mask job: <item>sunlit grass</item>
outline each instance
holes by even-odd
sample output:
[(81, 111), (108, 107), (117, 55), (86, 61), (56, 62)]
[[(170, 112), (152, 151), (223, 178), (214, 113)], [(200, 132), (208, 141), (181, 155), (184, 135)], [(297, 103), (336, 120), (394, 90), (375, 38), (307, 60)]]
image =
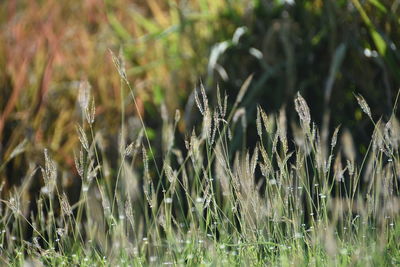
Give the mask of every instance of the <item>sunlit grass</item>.
[[(14, 7), (11, 0), (0, 4), (0, 22), (4, 29), (0, 36), (0, 120), (0, 264), (11, 265), (152, 265), (347, 266), (400, 265), (399, 192), (399, 145), (400, 127), (395, 114), (398, 106), (392, 86), (398, 81), (396, 40), (397, 2), (369, 1), (362, 7), (358, 1), (296, 1), (296, 5), (280, 1), (173, 1), (151, 0), (138, 4), (126, 0), (106, 1), (74, 3), (67, 1), (20, 1)], [(344, 126), (330, 129), (330, 123), (345, 118), (336, 115), (333, 107), (339, 102), (346, 110), (348, 101), (360, 104), (355, 116), (358, 123), (369, 120), (370, 140), (360, 146), (359, 133), (351, 132)], [(307, 102), (315, 104), (314, 92), (320, 93), (324, 82), (323, 123), (314, 124)], [(383, 92), (388, 102), (394, 106), (392, 114), (375, 114), (375, 108), (383, 109), (375, 92)], [(349, 92), (360, 88), (367, 100), (372, 98), (376, 103), (370, 108), (363, 96)], [(269, 107), (261, 96), (267, 93), (275, 107)], [(284, 106), (276, 113), (264, 111), (258, 103), (271, 110)], [(283, 92), (288, 99), (275, 98), (275, 92)], [(342, 27), (350, 21), (352, 26), (348, 32)], [(198, 90), (190, 90), (201, 79)], [(383, 77), (381, 82), (373, 73)], [(300, 88), (303, 95), (294, 93)]]
[[(91, 100), (90, 87), (86, 82), (81, 85), (79, 101), (82, 112), (82, 123), (76, 127), (81, 146), (75, 157), (75, 167), (82, 181), (80, 200), (72, 206), (64, 192), (57, 165), (45, 150), (45, 165), (40, 167), (45, 184), (36, 200), (38, 212), (28, 213), (25, 188), (34, 174), (28, 173), (24, 184), (16, 189), (10, 198), (1, 202), (4, 215), (0, 221), (2, 228), (1, 236), (2, 260), (4, 264), (21, 265), (25, 262), (39, 262), (52, 265), (107, 265), (111, 264), (136, 265), (152, 264), (177, 265), (223, 265), (234, 264), (266, 265), (376, 265), (399, 264), (398, 188), (398, 122), (393, 115), (387, 123), (374, 121), (368, 105), (360, 95), (357, 100), (375, 126), (368, 152), (359, 166), (356, 162), (346, 139), (351, 137), (336, 129), (329, 144), (323, 144), (319, 136), (319, 129), (312, 121), (306, 101), (299, 93), (294, 101), (300, 120), (295, 140), (287, 140), (287, 125), (284, 110), (277, 115), (267, 114), (259, 107), (256, 115), (258, 139), (254, 148), (230, 152), (231, 135), (242, 128), (235, 127), (243, 122), (244, 110), (239, 107), (251, 81), (251, 76), (243, 85), (234, 106), (229, 110), (223, 97), (218, 95), (217, 107), (210, 107), (204, 88), (195, 93), (197, 106), (203, 117), (202, 128), (195, 129), (185, 140), (186, 149), (180, 150), (175, 144), (175, 132), (180, 116), (179, 111), (172, 120), (164, 115), (162, 138), (162, 165), (158, 164), (147, 135), (145, 121), (139, 127), (136, 139), (130, 143), (120, 138), (120, 165), (117, 172), (111, 172), (101, 136), (96, 131), (95, 107)], [(135, 97), (120, 60), (114, 56), (114, 62), (134, 103)], [(26, 231), (31, 231), (32, 239), (25, 240)], [(362, 187), (361, 179), (368, 187)]]

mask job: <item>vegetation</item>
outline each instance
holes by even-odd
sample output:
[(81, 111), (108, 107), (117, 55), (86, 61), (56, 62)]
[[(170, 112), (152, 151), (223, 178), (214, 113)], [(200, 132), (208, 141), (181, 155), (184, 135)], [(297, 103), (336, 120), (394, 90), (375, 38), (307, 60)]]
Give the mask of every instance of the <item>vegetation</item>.
[(241, 1), (134, 1), (83, 1), (79, 4), (48, 0), (44, 1), (8, 1), (0, 4), (0, 65), (3, 70), (0, 74), (0, 263), (7, 265), (179, 265), (274, 265), (383, 266), (400, 264), (399, 191), (400, 166), (399, 147), (400, 126), (398, 119), (399, 53), (395, 44), (400, 39), (398, 10), (399, 1)]

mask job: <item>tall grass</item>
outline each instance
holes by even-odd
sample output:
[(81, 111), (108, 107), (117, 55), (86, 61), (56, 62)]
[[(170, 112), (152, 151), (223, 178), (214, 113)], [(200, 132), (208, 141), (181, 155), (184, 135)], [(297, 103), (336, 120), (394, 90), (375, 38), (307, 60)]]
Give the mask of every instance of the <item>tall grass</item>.
[[(83, 1), (9, 1), (0, 4), (0, 41), (0, 108), (0, 265), (162, 265), (373, 265), (399, 265), (399, 217), (399, 125), (396, 99), (392, 115), (379, 119), (393, 101), (399, 80), (398, 71), (398, 1), (296, 1), (295, 6), (288, 1), (223, 1), (211, 0), (189, 1)], [(273, 110), (294, 96), (294, 105), (273, 114), (257, 107), (256, 102)], [(346, 128), (354, 122), (352, 114), (358, 101), (360, 108), (355, 114), (357, 129), (374, 129), (364, 135)], [(204, 84), (187, 99), (190, 87), (205, 71)], [(119, 55), (108, 57), (108, 47), (121, 48)], [(314, 124), (322, 119), (311, 115), (306, 101), (312, 104), (311, 114), (323, 113), (322, 124)], [(361, 95), (350, 95), (355, 88), (367, 96), (372, 110)], [(229, 99), (214, 85), (218, 83), (229, 93)], [(337, 127), (331, 136), (330, 127), (339, 121), (344, 127)], [(255, 70), (254, 79), (250, 76), (240, 88), (240, 82)], [(186, 104), (186, 111), (182, 114), (174, 109)], [(298, 112), (298, 121), (293, 121), (293, 111)], [(302, 95), (295, 95), (296, 88), (302, 88)], [(76, 82), (86, 78), (92, 83), (93, 90), (88, 82)], [(190, 130), (182, 137), (185, 126)], [(360, 146), (369, 135), (370, 141)], [(119, 72), (113, 72), (113, 62)]]
[[(363, 98), (357, 94), (356, 99), (374, 126), (367, 152), (358, 165), (350, 134), (338, 127), (327, 145), (321, 142), (319, 127), (313, 123), (306, 100), (299, 93), (293, 101), (299, 118), (299, 124), (293, 125), (294, 139), (288, 139), (288, 125), (284, 108), (277, 114), (266, 114), (262, 108), (257, 108), (256, 126), (258, 137), (253, 148), (245, 146), (234, 152), (229, 143), (238, 131), (247, 131), (246, 112), (241, 106), (241, 102), (251, 82), (251, 76), (243, 85), (232, 107), (228, 108), (227, 99), (218, 92), (216, 106), (211, 107), (203, 86), (194, 93), (197, 106), (203, 120), (184, 140), (185, 149), (179, 149), (176, 131), (181, 116), (178, 110), (173, 119), (163, 115), (162, 140), (162, 155), (156, 155), (149, 140), (145, 121), (138, 114), (140, 123), (137, 129), (126, 129), (122, 126), (119, 141), (119, 167), (113, 169), (105, 149), (107, 141), (96, 128), (95, 107), (88, 83), (81, 83), (79, 97), (83, 120), (76, 126), (81, 148), (75, 153), (75, 168), (81, 180), (80, 199), (72, 206), (65, 189), (67, 178), (58, 169), (58, 165), (47, 150), (44, 151), (45, 166), (29, 169), (21, 186), (15, 188), (9, 199), (1, 200), (0, 239), (2, 264), (22, 265), (27, 263), (57, 265), (193, 265), (316, 265), (396, 265), (400, 263), (399, 246), (399, 125), (394, 112), (388, 121), (374, 120), (374, 115)], [(135, 96), (120, 58), (112, 56), (121, 78), (123, 90), (127, 90), (133, 103), (137, 107)], [(37, 199), (28, 199), (28, 186), (39, 169), (45, 182)], [(123, 131), (134, 131), (136, 136), (130, 142)], [(18, 154), (21, 148), (17, 146), (12, 155)], [(37, 207), (34, 211), (29, 206)]]

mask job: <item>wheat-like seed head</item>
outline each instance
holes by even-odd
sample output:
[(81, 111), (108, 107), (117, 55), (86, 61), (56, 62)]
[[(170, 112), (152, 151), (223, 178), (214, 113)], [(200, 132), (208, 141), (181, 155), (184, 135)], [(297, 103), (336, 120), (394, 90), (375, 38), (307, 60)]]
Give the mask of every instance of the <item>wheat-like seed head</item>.
[(85, 111), (88, 107), (90, 99), (91, 87), (91, 86), (87, 80), (83, 81), (82, 80), (79, 84), (78, 99), (82, 111)]
[(79, 159), (76, 155), (74, 151), (74, 157), (75, 167), (80, 177), (83, 178), (84, 172), (83, 152), (80, 148)]
[(206, 107), (204, 112), (202, 130), (202, 138), (210, 140), (211, 136), (212, 136), (212, 117), (210, 109), (207, 107)]
[(298, 150), (296, 153), (296, 163), (295, 167), (298, 172), (300, 172), (300, 171), (304, 166), (304, 162), (305, 158), (303, 152), (300, 151), (302, 150)]
[(211, 140), (210, 144), (212, 145), (214, 143), (217, 130), (219, 129), (219, 124), (220, 120), (218, 112), (218, 110), (215, 110), (214, 113), (213, 118), (213, 122), (212, 133)]
[(125, 156), (130, 156), (132, 153), (134, 145), (134, 142), (131, 142), (126, 148), (124, 152), (124, 156), (127, 157)]
[(280, 111), (279, 115), (278, 128), (277, 132), (279, 135), (279, 139), (282, 145), (283, 150), (284, 154), (286, 154), (288, 150), (287, 135), (287, 129), (286, 124), (287, 126), (286, 113), (285, 108), (282, 108)]
[(359, 105), (365, 114), (367, 114), (370, 119), (373, 120), (372, 117), (369, 105), (368, 105), (363, 96), (359, 94), (360, 95), (355, 95), (355, 96), (357, 100)]
[(168, 180), (171, 184), (174, 184), (177, 179), (177, 175), (175, 171), (173, 170), (171, 166), (167, 164), (165, 167), (165, 170), (166, 176)]
[(115, 56), (113, 52), (110, 49), (109, 51), (112, 57), (112, 60), (121, 78), (128, 84), (129, 82), (127, 78), (127, 76), (125, 68), (125, 63), (122, 56), (122, 53), (119, 54), (119, 58)]
[(57, 168), (55, 163), (50, 157), (48, 154), (48, 150), (46, 149), (44, 150), (45, 160), (45, 168), (41, 168), (42, 173), (45, 184), (45, 188), (44, 192), (49, 193), (47, 194), (52, 195), (53, 192), (56, 185), (57, 173)]
[(203, 106), (205, 110), (208, 106), (208, 100), (205, 90), (204, 86), (201, 80), (200, 83), (200, 87), (203, 100)]
[(336, 128), (332, 136), (331, 145), (331, 149), (333, 150), (337, 143), (337, 141), (338, 133), (340, 129), (340, 125), (337, 127)]
[(145, 182), (150, 182), (151, 180), (150, 174), (149, 172), (148, 157), (147, 152), (144, 146), (142, 146), (143, 165), (144, 167), (144, 174)]
[(298, 92), (294, 102), (296, 111), (298, 113), (302, 126), (306, 128), (304, 129), (308, 132), (310, 129), (310, 124), (311, 120), (309, 107), (308, 106), (305, 100), (300, 94), (299, 92)]
[(61, 196), (61, 209), (64, 215), (69, 216), (73, 215), (72, 214), (72, 208), (69, 203), (68, 198), (65, 193), (65, 191)]
[(89, 152), (89, 143), (85, 132), (83, 128), (78, 124), (77, 124), (76, 128), (77, 126), (78, 137), (79, 139), (81, 144), (86, 151)]
[(385, 143), (387, 147), (390, 146), (391, 150), (397, 150), (399, 146), (400, 140), (400, 126), (398, 121), (393, 115), (385, 125), (384, 130), (384, 135)]
[(85, 109), (85, 113), (87, 121), (91, 126), (94, 123), (95, 119), (95, 111), (96, 113), (95, 105), (95, 101), (93, 97), (90, 106)]
[(347, 159), (346, 161), (347, 163), (347, 169), (350, 176), (352, 176), (353, 175), (355, 170), (354, 161), (352, 160)]
[(384, 151), (385, 149), (384, 142), (384, 138), (382, 132), (383, 130), (382, 121), (381, 119), (376, 123), (372, 137), (372, 147), (374, 151), (379, 150)]
[(204, 114), (204, 111), (198, 95), (197, 89), (195, 89), (194, 92), (195, 101), (197, 106), (199, 110), (202, 115)]

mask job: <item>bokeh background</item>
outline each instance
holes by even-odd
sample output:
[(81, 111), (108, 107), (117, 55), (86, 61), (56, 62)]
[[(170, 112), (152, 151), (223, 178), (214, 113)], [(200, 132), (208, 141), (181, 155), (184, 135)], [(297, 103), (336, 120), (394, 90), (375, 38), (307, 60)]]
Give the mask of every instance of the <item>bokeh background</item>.
[[(8, 194), (14, 185), (19, 185), (29, 171), (44, 162), (43, 149), (47, 148), (59, 166), (63, 184), (73, 192), (79, 192), (80, 181), (77, 175), (73, 156), (80, 146), (76, 126), (83, 118), (77, 99), (80, 81), (89, 80), (96, 103), (96, 130), (102, 134), (105, 151), (116, 161), (110, 166), (114, 172), (118, 162), (119, 144), (122, 110), (124, 114), (123, 126), (127, 140), (136, 135), (139, 128), (138, 113), (145, 119), (156, 156), (161, 149), (160, 144), (163, 112), (172, 116), (178, 108), (182, 115), (178, 133), (184, 137), (200, 119), (193, 100), (193, 91), (202, 81), (210, 98), (215, 102), (217, 85), (234, 101), (240, 87), (248, 75), (255, 74), (243, 104), (246, 108), (247, 136), (242, 136), (243, 131), (234, 132), (233, 149), (240, 149), (244, 137), (250, 147), (256, 134), (255, 120), (257, 103), (271, 114), (285, 108), (289, 125), (297, 119), (293, 106), (293, 98), (299, 90), (309, 104), (313, 119), (321, 129), (321, 137), (324, 141), (337, 125), (349, 132), (358, 160), (362, 160), (374, 126), (358, 106), (354, 94), (362, 94), (372, 109), (374, 120), (391, 115), (400, 84), (400, 0), (394, 0), (132, 0), (84, 0), (80, 1), (60, 0), (7, 0), (0, 3), (0, 180), (4, 189), (1, 194)], [(110, 51), (124, 59), (127, 75), (137, 97), (138, 109), (133, 105), (113, 63)], [(44, 184), (38, 172), (38, 178), (33, 181), (31, 192), (38, 192)], [(21, 149), (17, 155), (12, 153), (19, 144)]]

